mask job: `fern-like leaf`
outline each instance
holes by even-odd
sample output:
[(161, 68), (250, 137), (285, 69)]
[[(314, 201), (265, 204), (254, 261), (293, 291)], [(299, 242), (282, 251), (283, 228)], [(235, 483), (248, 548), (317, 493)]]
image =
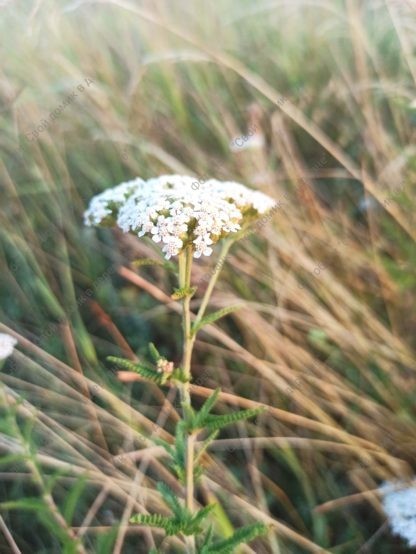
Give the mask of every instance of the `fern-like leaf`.
[(242, 308), (242, 305), (238, 305), (236, 306), (232, 306), (224, 308), (212, 313), (207, 315), (200, 320), (197, 324), (193, 325), (191, 332), (191, 336), (194, 336), (203, 326), (214, 323), (214, 322), (223, 317)]
[(134, 523), (146, 526), (161, 528), (166, 530), (172, 526), (172, 518), (164, 516), (160, 514), (135, 514), (129, 519), (130, 523)]
[(168, 536), (176, 535), (180, 533), (185, 533), (189, 524), (188, 520), (183, 521), (174, 517), (167, 517), (160, 514), (136, 514), (129, 519), (130, 523), (134, 523), (142, 525), (151, 527), (155, 527), (163, 529)]
[(209, 504), (198, 511), (192, 518), (186, 530), (186, 534), (195, 534), (201, 532), (200, 526), (203, 521), (215, 507), (215, 504)]
[(150, 355), (155, 364), (156, 363), (162, 358), (162, 357), (155, 346), (154, 343), (150, 342), (148, 346)]
[(141, 364), (138, 364), (126, 359), (110, 356), (106, 359), (122, 368), (135, 372), (139, 374), (144, 378), (157, 384), (161, 385), (165, 384), (169, 377), (167, 374), (161, 373), (154, 370)]
[(219, 432), (220, 431), (216, 430), (209, 434), (209, 435), (204, 441), (199, 449), (197, 454), (196, 454), (194, 463), (197, 464), (201, 458), (202, 456), (206, 451), (209, 446), (212, 442), (217, 436)]
[[(164, 530), (167, 535), (176, 535), (180, 533), (184, 535), (191, 535), (201, 532), (200, 525), (212, 510), (215, 505), (209, 505), (201, 509), (193, 516), (184, 508), (182, 508), (178, 501), (176, 509), (179, 513), (173, 517), (167, 517), (160, 514), (136, 514), (130, 518), (129, 522), (147, 526), (160, 528)], [(164, 493), (168, 494), (170, 503), (172, 502), (171, 491), (167, 493), (167, 489), (164, 489)]]
[(140, 267), (156, 265), (164, 268), (170, 271), (175, 271), (176, 269), (175, 265), (171, 262), (156, 259), (152, 258), (140, 258), (142, 259), (133, 260), (132, 265), (136, 267)]
[[(185, 484), (186, 476), (185, 468), (186, 444), (186, 439), (188, 432), (188, 430), (184, 421), (180, 421), (176, 426), (175, 435), (175, 441), (174, 445), (168, 445), (168, 448), (164, 448), (171, 453), (172, 461), (170, 465), (171, 469), (175, 472), (181, 484)], [(202, 474), (203, 468), (199, 466), (194, 466), (194, 478), (196, 482)]]
[(195, 412), (192, 407), (188, 404), (183, 402), (181, 402), (181, 406), (185, 417), (186, 427), (188, 430), (192, 430), (194, 427), (195, 419), (196, 417)]
[(166, 450), (169, 455), (173, 457), (174, 453), (174, 446), (163, 439), (162, 439), (159, 437), (155, 437), (152, 439), (155, 444), (161, 446)]
[(140, 258), (142, 259), (138, 259), (131, 262), (134, 267), (139, 267), (155, 265), (159, 266), (163, 266), (166, 264), (161, 260), (150, 258)]
[(212, 415), (208, 415), (204, 423), (204, 427), (209, 431), (214, 431), (222, 429), (224, 427), (237, 422), (249, 419), (256, 416), (265, 410), (263, 408), (255, 408), (251, 409), (243, 410), (220, 416)]
[(161, 494), (164, 500), (169, 507), (172, 511), (175, 516), (180, 519), (185, 517), (189, 515), (187, 510), (181, 505), (177, 497), (170, 487), (166, 484), (162, 482), (157, 483), (157, 488)]
[(171, 296), (172, 299), (176, 300), (180, 300), (186, 297), (192, 297), (195, 293), (197, 289), (196, 287), (181, 287), (183, 288), (178, 288), (174, 289), (174, 291)]
[(213, 527), (214, 526), (210, 525), (204, 538), (200, 546), (198, 551), (202, 554), (204, 553), (209, 546), (212, 540), (213, 534)]
[(184, 485), (186, 481), (186, 473), (183, 464), (173, 463), (169, 465), (176, 475), (179, 481), (182, 485)]
[(185, 422), (181, 421), (176, 425), (175, 436), (175, 440), (174, 445), (170, 446), (170, 451), (172, 458), (172, 462), (170, 466), (176, 474), (179, 480), (183, 484), (185, 481), (185, 461), (186, 443), (186, 439), (187, 431), (185, 426)]
[(217, 388), (206, 400), (198, 412), (195, 419), (195, 424), (196, 428), (201, 428), (204, 426), (204, 422), (217, 400), (220, 393), (220, 388)]
[(196, 483), (199, 482), (199, 481), (203, 474), (203, 467), (200, 465), (198, 465), (194, 467), (193, 475), (194, 473), (194, 480)]
[(233, 554), (236, 547), (242, 544), (247, 544), (259, 536), (267, 533), (268, 529), (266, 525), (259, 523), (246, 526), (239, 529), (230, 537), (222, 541), (204, 547), (200, 550), (200, 554)]
[(176, 425), (175, 434), (175, 443), (176, 451), (178, 454), (178, 459), (182, 461), (186, 460), (185, 459), (186, 443), (186, 431), (185, 424), (182, 420)]

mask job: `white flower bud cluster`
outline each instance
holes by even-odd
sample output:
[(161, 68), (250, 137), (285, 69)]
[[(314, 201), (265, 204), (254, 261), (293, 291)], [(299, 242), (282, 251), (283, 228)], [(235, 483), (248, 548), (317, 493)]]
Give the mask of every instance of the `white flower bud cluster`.
[(150, 236), (154, 241), (163, 243), (162, 249), (167, 259), (178, 254), (187, 246), (192, 246), (196, 259), (202, 255), (209, 256), (212, 252), (212, 245), (222, 238), (241, 229), (242, 225), (251, 221), (273, 208), (274, 200), (259, 191), (254, 191), (238, 183), (232, 182), (223, 182), (212, 179), (202, 182), (196, 191), (192, 184), (196, 182), (193, 177), (174, 175), (167, 175), (145, 181), (138, 179), (120, 185), (93, 198), (85, 215), (86, 224), (99, 225), (109, 217), (116, 217), (117, 225), (125, 232), (134, 232), (139, 236)]
[(384, 483), (379, 491), (383, 494), (383, 507), (388, 517), (393, 534), (398, 535), (407, 540), (409, 547), (416, 547), (416, 486), (408, 486), (399, 481), (392, 483)]

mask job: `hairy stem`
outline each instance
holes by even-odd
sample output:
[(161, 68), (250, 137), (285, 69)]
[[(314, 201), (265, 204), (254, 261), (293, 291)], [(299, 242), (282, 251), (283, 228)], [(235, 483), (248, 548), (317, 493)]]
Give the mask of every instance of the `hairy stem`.
[[(186, 421), (187, 416), (186, 407), (191, 405), (191, 401), (189, 389), (189, 383), (191, 379), (191, 361), (193, 348), (196, 336), (191, 336), (191, 315), (190, 306), (191, 296), (187, 295), (184, 299), (183, 304), (183, 353), (182, 366), (186, 382), (180, 384), (180, 390), (181, 400), (184, 406), (183, 413), (183, 417)], [(195, 435), (191, 434), (187, 436), (185, 467), (185, 498), (186, 506), (192, 514), (194, 510), (194, 457)], [(209, 282), (196, 317), (194, 323), (198, 323), (203, 317), (213, 290), (216, 283), (224, 260), (234, 240), (225, 240), (223, 244), (219, 259), (221, 264), (213, 273)], [(179, 286), (182, 288), (190, 288), (191, 284), (192, 250), (189, 246), (186, 250), (179, 255)], [(186, 537), (188, 554), (192, 554), (196, 553), (195, 537), (193, 536)]]
[[(193, 346), (194, 342), (191, 337), (191, 321), (190, 302), (191, 298), (188, 294), (184, 299), (183, 304), (183, 351), (182, 368), (187, 381), (181, 384), (180, 389), (181, 400), (183, 404), (183, 417), (186, 421), (186, 407), (191, 405), (191, 401), (189, 389), (189, 383), (191, 376), (191, 359)], [(185, 466), (186, 481), (185, 484), (185, 500), (187, 509), (192, 513), (194, 508), (194, 435), (187, 435)], [(181, 253), (179, 257), (179, 283), (180, 287), (189, 288), (191, 279), (192, 251), (189, 247), (185, 252)], [(187, 546), (187, 552), (190, 554), (195, 554), (195, 536), (186, 536)]]

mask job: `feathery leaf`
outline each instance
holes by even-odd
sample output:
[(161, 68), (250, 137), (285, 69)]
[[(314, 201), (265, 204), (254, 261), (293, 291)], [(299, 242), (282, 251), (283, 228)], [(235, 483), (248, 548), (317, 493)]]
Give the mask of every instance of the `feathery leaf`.
[(164, 266), (165, 264), (163, 260), (161, 260), (150, 258), (142, 258), (140, 259), (134, 260), (130, 263), (135, 267), (149, 266), (153, 265)]
[(164, 385), (169, 378), (169, 375), (162, 373), (156, 371), (141, 364), (135, 363), (129, 360), (112, 356), (108, 356), (107, 360), (127, 370), (135, 372), (139, 374), (144, 378), (157, 384)]
[(160, 482), (156, 484), (158, 490), (161, 494), (166, 503), (172, 511), (175, 516), (179, 519), (187, 515), (187, 510), (180, 503), (177, 497), (170, 487), (166, 483)]
[(213, 431), (221, 429), (224, 427), (234, 423), (254, 417), (264, 411), (264, 408), (253, 408), (239, 411), (225, 415), (220, 416), (212, 415), (208, 415), (204, 423), (204, 427), (209, 431)]
[(212, 313), (207, 315), (200, 320), (196, 325), (193, 325), (191, 332), (191, 336), (194, 336), (203, 326), (214, 323), (214, 322), (223, 317), (242, 308), (242, 305), (238, 305), (236, 306), (232, 306), (224, 308)]
[(148, 346), (150, 355), (151, 355), (152, 359), (156, 364), (162, 357), (155, 346), (154, 343), (150, 342)]
[(215, 504), (209, 504), (198, 511), (192, 518), (190, 522), (187, 530), (189, 534), (195, 534), (201, 531), (200, 525), (203, 521), (215, 507)]
[(195, 293), (197, 289), (196, 287), (181, 287), (183, 288), (178, 288), (174, 289), (174, 291), (171, 296), (171, 298), (175, 300), (179, 300), (189, 296), (192, 297)]
[(194, 463), (197, 464), (209, 446), (212, 442), (217, 436), (219, 432), (220, 431), (216, 430), (209, 434), (209, 435), (203, 442), (197, 453), (195, 457)]
[(242, 544), (247, 544), (259, 536), (267, 533), (268, 527), (261, 523), (255, 523), (238, 529), (232, 536), (222, 541), (209, 545), (204, 545), (200, 551), (200, 554), (233, 554), (236, 547)]
[(215, 404), (218, 398), (220, 392), (220, 388), (217, 388), (206, 400), (198, 412), (196, 416), (195, 423), (196, 427), (202, 428), (205, 420), (211, 410)]
[(152, 258), (143, 258), (132, 261), (132, 265), (136, 267), (140, 267), (156, 265), (164, 268), (170, 271), (175, 271), (176, 269), (175, 265), (171, 262), (163, 260), (160, 260)]
[(183, 402), (181, 402), (182, 409), (184, 414), (185, 418), (186, 429), (190, 431), (194, 429), (196, 419), (196, 415), (195, 412), (191, 406)]
[(208, 547), (210, 544), (212, 540), (213, 534), (213, 527), (214, 526), (210, 525), (204, 538), (203, 541), (200, 546), (200, 552), (204, 552), (204, 548)]
[(185, 532), (189, 521), (182, 521), (176, 518), (169, 517), (163, 516), (160, 514), (136, 514), (129, 519), (130, 523), (134, 523), (146, 526), (155, 527), (159, 528), (164, 529), (167, 535), (170, 536), (174, 535)]

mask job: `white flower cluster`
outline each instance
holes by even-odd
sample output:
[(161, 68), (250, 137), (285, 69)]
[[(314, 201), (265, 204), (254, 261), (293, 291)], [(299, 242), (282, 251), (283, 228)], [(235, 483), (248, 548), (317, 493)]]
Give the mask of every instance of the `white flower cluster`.
[(3, 360), (10, 356), (13, 352), (14, 348), (17, 343), (17, 341), (15, 338), (8, 334), (2, 333), (0, 333), (0, 360)]
[(241, 229), (243, 224), (251, 221), (273, 208), (275, 202), (269, 197), (258, 191), (254, 191), (238, 183), (232, 182), (223, 182), (212, 179), (200, 183), (197, 189), (192, 186), (196, 179), (187, 176), (167, 175), (145, 181), (138, 179), (122, 184), (93, 198), (85, 215), (86, 224), (99, 225), (110, 217), (116, 218), (117, 224), (125, 233), (131, 231), (141, 236), (149, 236), (156, 242), (164, 243), (162, 249), (167, 259), (177, 254), (185, 247), (191, 245), (196, 259), (202, 254), (208, 256), (212, 253), (212, 245), (222, 238)]
[(406, 539), (410, 547), (416, 547), (416, 486), (409, 486), (402, 482), (399, 481), (391, 483), (384, 483), (379, 491), (383, 494), (383, 507), (388, 517), (390, 525), (394, 534)]
[(84, 214), (84, 222), (88, 225), (98, 225), (102, 223), (110, 216), (115, 216), (120, 207), (131, 193), (145, 182), (138, 178), (128, 182), (122, 183), (116, 187), (105, 190), (104, 192), (92, 198), (88, 208)]

